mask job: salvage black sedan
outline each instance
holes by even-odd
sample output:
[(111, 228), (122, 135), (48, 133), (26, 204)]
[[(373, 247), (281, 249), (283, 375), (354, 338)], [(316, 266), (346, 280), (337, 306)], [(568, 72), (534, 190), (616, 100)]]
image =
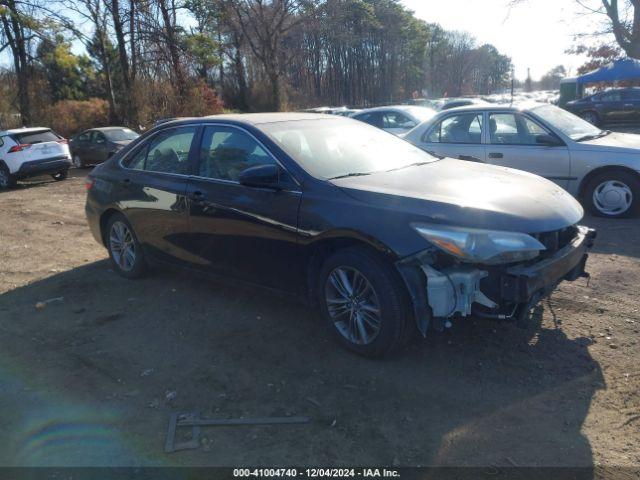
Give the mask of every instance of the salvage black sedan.
[(249, 114), (178, 120), (152, 129), (92, 172), (88, 178), (87, 217), (95, 239), (108, 249), (113, 268), (126, 278), (142, 276), (150, 263), (163, 263), (188, 267), (284, 291), (302, 297), (317, 306), (340, 342), (362, 355), (379, 356), (402, 346), (414, 333), (447, 327), (453, 319), (471, 316), (523, 320), (534, 305), (560, 282), (586, 275), (584, 268), (594, 232), (577, 224), (584, 214), (580, 205), (567, 192), (541, 177), (510, 169), (435, 157), (390, 134), (348, 118), (308, 114)]

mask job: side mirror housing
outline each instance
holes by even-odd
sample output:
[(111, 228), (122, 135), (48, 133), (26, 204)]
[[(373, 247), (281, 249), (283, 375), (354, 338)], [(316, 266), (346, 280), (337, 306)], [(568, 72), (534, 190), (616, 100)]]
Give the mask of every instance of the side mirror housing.
[(539, 144), (547, 146), (560, 146), (564, 144), (560, 139), (552, 135), (548, 134), (542, 134), (536, 136), (536, 143)]
[(271, 165), (261, 165), (248, 168), (241, 172), (239, 178), (239, 183), (245, 186), (263, 188), (280, 189), (279, 182), (279, 169), (277, 165), (269, 164)]

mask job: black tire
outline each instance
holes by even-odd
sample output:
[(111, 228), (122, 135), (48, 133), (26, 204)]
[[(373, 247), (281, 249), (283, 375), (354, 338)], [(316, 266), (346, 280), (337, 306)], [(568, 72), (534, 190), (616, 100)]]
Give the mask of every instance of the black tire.
[(580, 116), (586, 121), (594, 125), (595, 126), (599, 126), (600, 124), (600, 118), (597, 112), (593, 111), (584, 111), (586, 112), (582, 112)]
[[(583, 203), (588, 211), (594, 215), (607, 218), (623, 218), (637, 216), (640, 212), (640, 179), (635, 175), (627, 172), (616, 170), (609, 170), (601, 173), (590, 179), (584, 190), (583, 197)], [(617, 194), (625, 198), (629, 206), (626, 210), (617, 209), (603, 209), (604, 204), (597, 202), (598, 191), (602, 197), (603, 187), (607, 182), (611, 182), (612, 186), (617, 189)]]
[(57, 181), (61, 181), (67, 179), (68, 177), (68, 171), (66, 170), (62, 170), (64, 171), (58, 172), (56, 173), (51, 175), (52, 178)]
[(4, 164), (0, 164), (0, 190), (7, 189), (11, 188), (15, 186), (16, 182), (15, 178), (11, 175), (8, 169)]
[[(400, 277), (391, 264), (378, 254), (365, 248), (351, 247), (336, 252), (326, 259), (320, 270), (319, 278), (318, 299), (321, 313), (329, 327), (340, 343), (350, 350), (361, 355), (369, 357), (379, 357), (396, 351), (403, 346), (412, 338), (415, 331), (415, 322), (411, 313), (410, 302), (408, 295)], [(369, 343), (357, 343), (349, 339), (340, 331), (337, 321), (330, 315), (327, 297), (327, 293), (332, 288), (329, 277), (332, 273), (341, 268), (353, 269), (366, 278), (375, 292), (380, 314), (379, 329)]]
[[(106, 230), (104, 233), (105, 241), (113, 269), (120, 275), (126, 278), (132, 279), (142, 277), (148, 270), (147, 264), (143, 250), (132, 227), (124, 215), (118, 213), (113, 215), (108, 219)], [(124, 255), (118, 255), (117, 248), (114, 244), (113, 237), (114, 226), (119, 223), (124, 225), (131, 234), (134, 256), (134, 260), (131, 266), (125, 265), (121, 260)]]

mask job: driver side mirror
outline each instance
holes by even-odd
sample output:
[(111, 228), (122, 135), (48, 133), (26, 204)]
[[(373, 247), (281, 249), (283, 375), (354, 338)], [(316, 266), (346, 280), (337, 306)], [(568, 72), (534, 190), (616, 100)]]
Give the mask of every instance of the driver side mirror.
[(541, 134), (536, 136), (536, 143), (539, 144), (552, 147), (555, 146), (560, 146), (565, 144), (559, 139), (555, 136), (548, 134)]
[(267, 165), (261, 165), (250, 167), (241, 172), (239, 178), (239, 183), (248, 187), (269, 188), (278, 190), (280, 189), (279, 180), (279, 169), (277, 165), (269, 164)]

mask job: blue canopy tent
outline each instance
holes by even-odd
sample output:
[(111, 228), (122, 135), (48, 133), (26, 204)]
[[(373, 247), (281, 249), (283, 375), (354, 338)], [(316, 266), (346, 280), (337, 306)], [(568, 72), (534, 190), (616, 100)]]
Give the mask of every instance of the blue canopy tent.
[(605, 82), (613, 82), (627, 80), (636, 80), (640, 79), (640, 60), (625, 58), (611, 63), (596, 70), (587, 73), (578, 77), (570, 78), (566, 78), (561, 81), (560, 96), (560, 105), (563, 105), (572, 100), (581, 97), (584, 90), (584, 85), (592, 83)]

